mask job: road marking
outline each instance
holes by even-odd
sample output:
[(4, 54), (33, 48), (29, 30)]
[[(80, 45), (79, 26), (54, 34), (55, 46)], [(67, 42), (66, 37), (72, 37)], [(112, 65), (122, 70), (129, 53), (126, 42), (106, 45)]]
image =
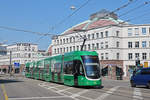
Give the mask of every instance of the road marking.
[(133, 96), (133, 100), (143, 100), (143, 98), (141, 92), (139, 88), (134, 88)]
[[(84, 98), (84, 99), (87, 99), (87, 100), (92, 100), (92, 99), (86, 97), (80, 96), (82, 94), (88, 91), (88, 90), (85, 90), (80, 92), (76, 94), (73, 94), (74, 93), (68, 92), (67, 90), (71, 89), (71, 88), (73, 88), (73, 87), (70, 87), (60, 90), (57, 87), (61, 87), (62, 85), (61, 86), (59, 85), (59, 86), (55, 86), (55, 87), (50, 86), (48, 87), (48, 85), (45, 85), (44, 83), (37, 84), (41, 87), (45, 88), (45, 89), (48, 89), (56, 93), (58, 93), (58, 94), (77, 100), (80, 100), (74, 97), (78, 97), (79, 95), (80, 97)], [(66, 95), (66, 94), (64, 94), (64, 93), (67, 93), (70, 94), (70, 95)], [(63, 92), (65, 92), (63, 93)], [(71, 96), (70, 96), (71, 95)]]
[(8, 98), (5, 88), (4, 84), (1, 85), (1, 86), (5, 99), (6, 100), (8, 100)]
[(58, 92), (62, 92), (73, 88), (74, 87), (70, 87), (63, 89), (58, 91)]
[(50, 99), (63, 98), (70, 98), (67, 96), (52, 96), (50, 97), (32, 97), (20, 98), (8, 98), (11, 100), (27, 100), (40, 99)]
[(84, 90), (82, 91), (77, 93), (70, 96), (73, 98), (77, 97), (84, 93), (88, 92), (90, 90)]
[(105, 93), (102, 94), (102, 95), (95, 99), (96, 100), (103, 100), (110, 95), (120, 87), (121, 86), (118, 86), (114, 87), (110, 89)]

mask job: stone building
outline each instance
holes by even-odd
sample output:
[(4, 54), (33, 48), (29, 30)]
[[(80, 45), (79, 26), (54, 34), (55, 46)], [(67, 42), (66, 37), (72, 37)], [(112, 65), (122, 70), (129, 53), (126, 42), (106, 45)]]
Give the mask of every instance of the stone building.
[(8, 73), (10, 70), (11, 67), (13, 70), (13, 72), (18, 73), (23, 71), (25, 66), (25, 63), (28, 62), (34, 61), (38, 59), (37, 55), (38, 53), (38, 46), (37, 44), (27, 43), (18, 43), (10, 45), (9, 45), (6, 47), (7, 51), (7, 55), (0, 56), (0, 68), (3, 68), (4, 65), (6, 70), (5, 72)]
[(129, 79), (130, 75), (131, 74), (129, 70), (133, 70), (135, 67), (136, 69), (135, 62), (138, 58), (139, 59), (141, 64), (145, 64), (143, 63), (146, 62), (150, 63), (150, 25), (148, 24), (134, 25), (136, 24), (130, 24), (126, 22), (119, 19), (118, 19), (117, 15), (108, 11), (104, 10), (101, 11), (93, 14), (92, 14), (89, 19), (72, 27), (68, 29), (64, 32), (59, 35), (53, 37), (52, 39), (52, 43), (50, 44), (50, 48), (49, 48), (52, 54), (53, 55), (64, 54), (62, 53), (80, 50), (83, 42), (83, 38), (87, 37), (87, 39), (84, 46), (84, 50), (91, 51), (97, 51), (98, 53), (102, 71), (104, 76), (109, 78), (116, 79)]

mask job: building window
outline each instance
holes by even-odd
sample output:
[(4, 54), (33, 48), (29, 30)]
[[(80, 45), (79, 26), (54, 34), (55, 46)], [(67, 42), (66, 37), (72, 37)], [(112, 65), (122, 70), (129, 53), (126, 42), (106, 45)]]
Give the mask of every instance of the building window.
[(96, 33), (96, 37), (99, 38), (99, 33)]
[(59, 44), (59, 40), (57, 40), (57, 44)]
[(119, 31), (116, 31), (116, 37), (119, 37)]
[(146, 48), (146, 41), (142, 41), (142, 47), (145, 48)]
[(101, 38), (103, 38), (103, 32), (101, 32)]
[(82, 47), (82, 46), (81, 44), (80, 47), (80, 51)]
[(139, 59), (139, 53), (135, 53), (135, 59)]
[(116, 54), (117, 60), (119, 60), (119, 53)]
[(25, 47), (25, 51), (27, 51), (27, 47)]
[(72, 37), (70, 37), (70, 44), (72, 41)]
[(29, 58), (31, 58), (31, 54), (29, 52), (28, 57)]
[(108, 48), (108, 42), (105, 42), (105, 48)]
[(105, 53), (105, 59), (108, 60), (108, 53)]
[(149, 29), (149, 35), (150, 33), (150, 27)]
[(70, 47), (70, 53), (72, 51), (72, 47)]
[(56, 49), (54, 49), (55, 55), (56, 53)]
[(60, 53), (62, 53), (62, 48), (60, 48)]
[(142, 28), (142, 35), (146, 35), (146, 28)]
[(88, 38), (90, 41), (90, 34), (88, 34)]
[(142, 53), (142, 59), (145, 60), (147, 59), (147, 54), (146, 53)]
[(118, 49), (119, 45), (119, 41), (116, 42), (116, 46)]
[(104, 53), (101, 53), (101, 60), (105, 59), (104, 58)]
[(96, 48), (99, 49), (99, 43), (96, 43)]
[(128, 36), (132, 36), (132, 28), (128, 28)]
[(59, 55), (59, 48), (57, 48), (57, 52)]
[(108, 31), (105, 31), (105, 37), (108, 37)]
[(150, 46), (150, 40), (149, 42), (149, 48)]
[(90, 50), (90, 44), (88, 44), (88, 50)]
[(73, 37), (73, 42), (75, 42), (75, 37)]
[(64, 47), (64, 51), (65, 53), (65, 49)]
[(84, 50), (86, 50), (86, 45), (84, 45)]
[(135, 48), (139, 48), (139, 42), (137, 40), (135, 43)]
[(79, 51), (79, 46), (77, 46), (77, 51)]
[(73, 46), (73, 51), (75, 51), (75, 46)]
[(103, 47), (103, 42), (101, 42), (101, 50)]
[(66, 40), (68, 44), (68, 37)]
[(132, 58), (132, 53), (128, 53), (128, 59), (131, 60)]
[(65, 44), (65, 39), (63, 39), (63, 43)]
[(92, 35), (92, 39), (94, 39), (94, 32)]
[(67, 46), (67, 53), (69, 51)]
[[(32, 47), (32, 51), (35, 51), (35, 47)], [(20, 49), (19, 48), (19, 50), (20, 50)]]
[(139, 35), (139, 28), (135, 28), (135, 35)]
[(60, 44), (62, 44), (62, 38), (60, 41)]
[(128, 48), (132, 48), (132, 42), (128, 42)]
[(95, 50), (95, 44), (92, 44), (92, 50)]

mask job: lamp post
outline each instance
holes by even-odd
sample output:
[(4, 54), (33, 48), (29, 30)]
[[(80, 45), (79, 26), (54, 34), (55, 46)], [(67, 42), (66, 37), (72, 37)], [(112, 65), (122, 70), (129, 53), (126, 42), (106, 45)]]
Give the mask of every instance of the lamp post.
[(10, 59), (9, 68), (9, 72), (11, 76), (12, 73), (12, 62), (11, 64), (12, 60), (12, 51), (10, 49), (10, 57), (9, 61)]

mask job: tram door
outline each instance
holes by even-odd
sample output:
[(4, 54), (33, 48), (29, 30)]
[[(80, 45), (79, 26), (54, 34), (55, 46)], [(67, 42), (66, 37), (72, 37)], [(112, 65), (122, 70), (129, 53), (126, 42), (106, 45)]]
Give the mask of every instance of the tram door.
[(78, 60), (75, 60), (73, 63), (74, 67), (73, 65), (73, 69), (74, 81), (74, 85), (77, 86), (78, 84), (78, 76), (79, 76), (84, 74), (83, 69), (82, 63)]

